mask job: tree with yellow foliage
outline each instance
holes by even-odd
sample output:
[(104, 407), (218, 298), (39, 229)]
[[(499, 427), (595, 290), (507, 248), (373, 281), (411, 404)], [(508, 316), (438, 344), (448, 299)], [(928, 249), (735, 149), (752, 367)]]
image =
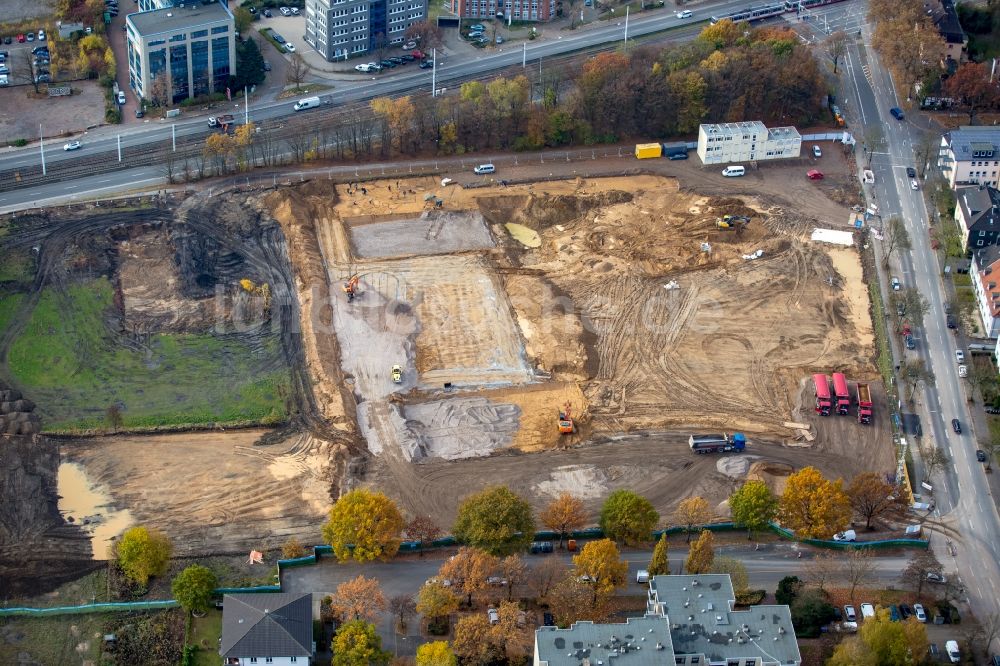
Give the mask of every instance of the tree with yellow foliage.
[(352, 558), (359, 562), (365, 562), (377, 559), (387, 560), (393, 557), (399, 549), (404, 520), (395, 503), (381, 492), (375, 492), (365, 489), (356, 489), (340, 497), (330, 510), (329, 519), (322, 529), (324, 540), (332, 546), (335, 556), (342, 562)]
[(707, 501), (703, 498), (699, 496), (691, 496), (681, 501), (673, 515), (674, 523), (684, 526), (687, 537), (685, 542), (690, 543), (691, 534), (694, 528), (702, 526), (711, 521), (713, 515)]
[(431, 621), (440, 621), (456, 611), (459, 606), (459, 597), (440, 581), (433, 581), (422, 586), (417, 596), (416, 611)]
[(331, 661), (331, 666), (386, 666), (393, 655), (382, 649), (381, 640), (373, 624), (359, 620), (352, 620), (340, 626), (337, 630), (331, 646), (333, 657)]
[(909, 666), (923, 663), (928, 647), (925, 625), (912, 616), (904, 622), (892, 622), (888, 608), (877, 607), (875, 617), (867, 619), (861, 626), (859, 633), (842, 641), (828, 661), (826, 666), (878, 666), (885, 664)]
[(588, 542), (577, 556), (573, 557), (575, 575), (592, 588), (591, 606), (596, 608), (600, 595), (609, 594), (625, 583), (628, 571), (628, 563), (620, 558), (620, 554), (616, 544), (613, 540), (606, 538), (601, 540)]
[(439, 571), (439, 579), (451, 581), (454, 588), (467, 596), (467, 603), (471, 607), (473, 603), (473, 596), (479, 594), (488, 588), (488, 578), (498, 569), (500, 562), (498, 558), (477, 548), (461, 547), (459, 551), (442, 565)]
[(564, 540), (572, 532), (578, 530), (586, 524), (587, 514), (582, 500), (567, 492), (562, 492), (559, 496), (551, 501), (539, 515), (539, 520), (545, 527), (559, 535), (558, 547), (562, 549)]
[(698, 538), (691, 547), (687, 558), (685, 562), (685, 570), (687, 574), (704, 574), (710, 572), (714, 561), (714, 536), (712, 532), (708, 530), (703, 530)]
[(415, 660), (416, 666), (457, 666), (457, 658), (447, 641), (435, 641), (420, 645), (417, 649)]
[(828, 481), (815, 467), (807, 467), (788, 477), (787, 483), (779, 504), (779, 517), (783, 526), (795, 532), (797, 537), (829, 539), (834, 533), (844, 530), (849, 524), (852, 513), (850, 500), (843, 488), (842, 480)]

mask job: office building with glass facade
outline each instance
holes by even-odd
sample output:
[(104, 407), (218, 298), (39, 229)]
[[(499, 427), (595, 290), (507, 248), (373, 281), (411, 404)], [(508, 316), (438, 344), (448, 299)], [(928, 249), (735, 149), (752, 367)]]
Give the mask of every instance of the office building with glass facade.
[(228, 78), (236, 72), (235, 57), (235, 29), (233, 15), (223, 2), (212, 2), (205, 4), (178, 3), (171, 7), (132, 14), (126, 16), (130, 85), (139, 97), (169, 105), (194, 97), (225, 90)]

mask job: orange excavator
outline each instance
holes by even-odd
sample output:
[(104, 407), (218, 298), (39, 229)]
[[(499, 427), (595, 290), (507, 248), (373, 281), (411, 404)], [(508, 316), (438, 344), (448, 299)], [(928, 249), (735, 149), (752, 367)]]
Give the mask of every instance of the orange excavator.
[(575, 432), (575, 424), (572, 418), (572, 406), (570, 402), (567, 402), (559, 412), (558, 421), (559, 432), (562, 434), (571, 434)]
[(352, 302), (359, 293), (357, 289), (359, 281), (359, 275), (355, 274), (350, 278), (348, 282), (344, 283), (343, 288), (349, 302)]

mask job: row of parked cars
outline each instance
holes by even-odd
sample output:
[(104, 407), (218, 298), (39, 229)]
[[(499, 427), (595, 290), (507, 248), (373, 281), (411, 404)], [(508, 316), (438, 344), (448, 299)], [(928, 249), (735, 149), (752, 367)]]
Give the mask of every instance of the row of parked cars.
[(422, 69), (428, 69), (434, 66), (433, 60), (426, 58), (419, 58), (415, 55), (411, 54), (402, 54), (404, 55), (390, 57), (377, 62), (372, 62), (360, 64), (355, 66), (356, 71), (364, 73), (378, 72), (384, 69), (392, 69), (419, 60), (419, 67)]

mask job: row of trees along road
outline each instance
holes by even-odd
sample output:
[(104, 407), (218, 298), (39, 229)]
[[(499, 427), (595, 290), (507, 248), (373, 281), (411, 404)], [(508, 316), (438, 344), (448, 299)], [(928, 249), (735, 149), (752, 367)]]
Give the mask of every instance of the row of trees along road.
[[(534, 150), (549, 147), (619, 141), (629, 137), (693, 136), (701, 122), (753, 118), (772, 123), (808, 125), (823, 117), (824, 83), (816, 60), (791, 29), (768, 27), (752, 29), (724, 21), (705, 28), (695, 41), (667, 48), (639, 47), (627, 54), (603, 52), (577, 67), (553, 67), (541, 73), (463, 83), (457, 95), (388, 97), (372, 100), (366, 112), (339, 114), (302, 128), (301, 135), (286, 140), (294, 161), (367, 158), (376, 155), (432, 153), (447, 155), (487, 149)], [(267, 163), (272, 150), (256, 146), (267, 137), (258, 135), (242, 150)], [(247, 169), (247, 163), (230, 159), (223, 170)], [(211, 147), (208, 158), (219, 153)]]

